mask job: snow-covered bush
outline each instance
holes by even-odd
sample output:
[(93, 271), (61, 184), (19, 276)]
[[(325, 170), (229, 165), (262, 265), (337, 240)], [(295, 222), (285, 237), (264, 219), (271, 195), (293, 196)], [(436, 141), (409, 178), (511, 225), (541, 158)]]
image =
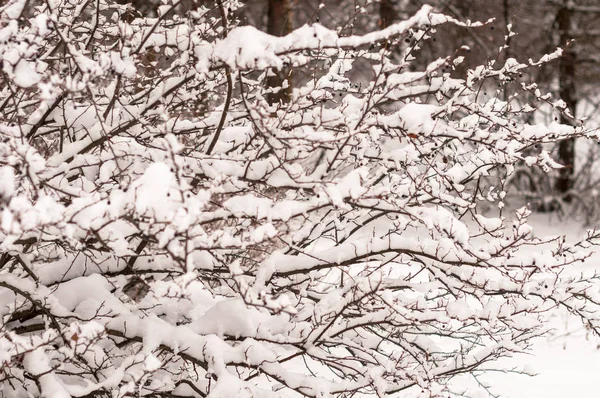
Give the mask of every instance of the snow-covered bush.
[[(134, 19), (127, 7), (105, 0), (10, 0), (0, 10), (0, 397), (115, 397), (132, 396), (269, 397), (384, 396), (411, 389), (425, 396), (449, 396), (454, 375), (469, 373), (498, 358), (526, 349), (531, 339), (545, 332), (545, 314), (558, 306), (568, 309), (595, 331), (600, 325), (598, 288), (594, 278), (564, 278), (560, 272), (587, 256), (582, 250), (598, 237), (593, 231), (579, 245), (566, 245), (562, 238), (537, 240), (526, 223), (528, 211), (503, 209), (504, 184), (518, 162), (541, 168), (558, 167), (546, 151), (527, 157), (524, 151), (538, 143), (586, 133), (557, 123), (549, 126), (522, 124), (531, 108), (513, 108), (515, 95), (505, 102), (491, 92), (482, 92), (482, 81), (501, 84), (534, 64), (509, 60), (503, 65), (485, 64), (461, 78), (453, 71), (465, 49), (449, 49), (448, 58), (436, 60), (421, 71), (412, 61), (424, 59), (418, 45), (434, 36), (436, 24), (461, 24), (424, 6), (412, 19), (363, 36), (342, 37), (318, 24), (303, 27), (282, 38), (271, 37), (250, 26), (237, 27), (233, 13), (242, 5), (236, 0), (218, 0), (214, 7), (181, 12), (177, 2), (164, 1), (155, 19)], [(289, 102), (270, 104), (268, 77), (283, 67), (312, 72), (310, 79), (294, 77)], [(370, 80), (352, 82), (348, 77), (354, 62), (371, 68)]]

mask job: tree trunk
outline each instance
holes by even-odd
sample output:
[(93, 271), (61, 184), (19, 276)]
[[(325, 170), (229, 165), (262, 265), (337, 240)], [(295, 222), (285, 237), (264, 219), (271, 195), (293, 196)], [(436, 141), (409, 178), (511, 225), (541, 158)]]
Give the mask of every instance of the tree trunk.
[[(576, 54), (573, 46), (569, 43), (571, 39), (571, 24), (572, 10), (565, 6), (559, 9), (557, 16), (557, 20), (560, 37), (560, 45), (563, 50), (563, 54), (560, 59), (559, 72), (559, 94), (561, 99), (565, 102), (567, 107), (575, 117), (577, 104), (576, 97), (575, 74), (576, 58)], [(564, 167), (559, 172), (559, 176), (556, 182), (556, 189), (559, 193), (563, 194), (569, 191), (573, 186), (575, 155), (575, 143), (574, 139), (560, 141), (558, 152), (558, 160)], [(574, 121), (563, 115), (560, 115), (561, 123), (567, 123), (572, 124)], [(567, 195), (564, 199), (568, 202), (570, 198)]]
[(381, 0), (380, 4), (379, 17), (379, 24), (381, 29), (385, 29), (392, 24), (398, 19), (398, 14), (394, 6), (395, 0)]
[[(283, 36), (291, 33), (293, 29), (291, 0), (268, 0), (268, 10), (267, 33), (274, 36)], [(270, 94), (267, 99), (270, 104), (281, 102), (289, 102), (291, 95), (291, 69), (285, 66), (282, 70), (274, 71), (274, 76), (270, 76), (267, 80), (268, 86), (274, 88), (281, 87), (283, 83), (287, 80), (288, 87), (280, 90), (276, 93)]]
[[(509, 0), (503, 0), (503, 9), (504, 23), (506, 26), (506, 31), (505, 40), (506, 48), (504, 51), (504, 56), (505, 60), (511, 58), (511, 39), (510, 32), (507, 25), (511, 24), (510, 11), (510, 7)], [(504, 100), (508, 101), (510, 95), (509, 90), (509, 86), (507, 83), (504, 87)]]

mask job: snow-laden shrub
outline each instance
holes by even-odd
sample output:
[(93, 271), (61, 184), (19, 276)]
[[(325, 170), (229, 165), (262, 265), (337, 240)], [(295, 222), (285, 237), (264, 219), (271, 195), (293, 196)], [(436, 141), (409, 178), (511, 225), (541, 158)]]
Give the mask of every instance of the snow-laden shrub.
[[(184, 11), (168, 0), (158, 10), (158, 18), (135, 19), (130, 9), (107, 0), (11, 0), (0, 9), (0, 389), (2, 397), (117, 397), (132, 396), (269, 397), (384, 396), (411, 389), (426, 396), (451, 395), (453, 376), (474, 371), (490, 361), (526, 349), (532, 338), (545, 332), (545, 314), (558, 307), (566, 308), (594, 330), (600, 326), (596, 278), (562, 276), (566, 267), (582, 260), (597, 235), (592, 231), (579, 245), (566, 245), (562, 238), (537, 240), (526, 222), (528, 210), (503, 210), (504, 184), (518, 162), (548, 169), (558, 167), (547, 152), (525, 157), (524, 151), (536, 143), (584, 135), (584, 130), (555, 124), (530, 126), (521, 122), (532, 108), (513, 108), (513, 100), (482, 92), (482, 81), (502, 84), (537, 63), (520, 64), (512, 58), (500, 65), (486, 64), (461, 77), (452, 71), (461, 60), (461, 48), (421, 69), (420, 44), (434, 35), (437, 24), (461, 24), (426, 7), (411, 19), (363, 36), (342, 37), (320, 25), (304, 26), (282, 38), (271, 37), (250, 26), (236, 27), (237, 1), (219, 0), (214, 7)], [(268, 77), (284, 67), (304, 71), (291, 79), (290, 101), (270, 104)], [(351, 81), (349, 71), (357, 61), (372, 68), (365, 81)], [(497, 210), (482, 215), (481, 203)], [(548, 100), (532, 86), (522, 88)]]

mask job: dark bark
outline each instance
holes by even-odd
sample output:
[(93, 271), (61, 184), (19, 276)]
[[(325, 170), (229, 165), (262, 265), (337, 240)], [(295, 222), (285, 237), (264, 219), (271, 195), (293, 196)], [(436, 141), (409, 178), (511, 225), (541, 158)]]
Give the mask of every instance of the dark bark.
[(276, 36), (283, 36), (291, 32), (293, 28), (292, 22), (291, 5), (290, 0), (269, 0), (267, 31), (267, 33)]
[[(576, 54), (571, 42), (571, 26), (572, 10), (565, 6), (559, 9), (557, 15), (557, 22), (560, 35), (560, 45), (563, 50), (563, 55), (560, 59), (559, 70), (559, 93), (560, 97), (565, 103), (570, 112), (575, 116), (577, 103), (576, 96), (575, 76), (576, 62)], [(573, 186), (575, 154), (575, 143), (574, 139), (560, 141), (558, 152), (558, 160), (564, 167), (559, 172), (559, 176), (556, 182), (555, 188), (559, 193), (563, 194), (569, 191)], [(562, 114), (560, 122), (572, 124), (573, 120)], [(568, 195), (565, 199), (569, 201)]]
[[(293, 31), (291, 0), (268, 0), (268, 10), (267, 33), (274, 36), (285, 36)], [(287, 79), (288, 87), (277, 92), (269, 95), (267, 99), (270, 104), (281, 102), (288, 102), (291, 96), (291, 68), (285, 67), (278, 71), (273, 71), (274, 75), (267, 79), (268, 86), (274, 88), (280, 87)]]
[[(509, 0), (503, 0), (503, 10), (504, 22), (507, 28), (505, 38), (506, 36), (506, 48), (504, 54), (505, 59), (511, 58), (511, 39), (510, 32), (507, 25), (511, 24), (510, 15), (510, 7)], [(508, 84), (504, 86), (504, 100), (507, 101), (510, 95), (509, 90), (509, 86)]]
[(395, 0), (381, 0), (380, 6), (379, 17), (379, 24), (381, 29), (386, 28), (395, 22), (398, 18), (398, 14), (394, 6)]

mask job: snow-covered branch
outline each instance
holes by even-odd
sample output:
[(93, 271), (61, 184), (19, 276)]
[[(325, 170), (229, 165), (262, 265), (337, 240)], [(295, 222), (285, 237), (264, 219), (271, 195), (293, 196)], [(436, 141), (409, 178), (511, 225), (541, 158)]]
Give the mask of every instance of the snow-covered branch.
[[(514, 174), (533, 166), (548, 170), (561, 167), (543, 150), (534, 157), (528, 150), (532, 145), (590, 134), (582, 127), (526, 124), (533, 107), (518, 107), (519, 94), (533, 92), (542, 102), (549, 99), (531, 85), (508, 97), (480, 94), (488, 82), (499, 84), (559, 55), (549, 55), (538, 63), (521, 63), (511, 57), (502, 65), (485, 64), (460, 76), (455, 68), (463, 59), (451, 50), (444, 58), (430, 60), (421, 48), (440, 24), (471, 26), (423, 7), (413, 18), (366, 35), (343, 36), (318, 24), (301, 27), (285, 37), (272, 37), (250, 26), (239, 26), (234, 14), (242, 4), (235, 0), (221, 0), (218, 7), (181, 11), (180, 1), (163, 1), (156, 18), (133, 18), (128, 7), (104, 0), (83, 2), (11, 0), (0, 9), (0, 390), (7, 396), (86, 397), (96, 396), (309, 397), (385, 396), (413, 388), (428, 396), (446, 396), (455, 375), (474, 372), (486, 363), (528, 348), (532, 338), (545, 333), (546, 314), (561, 306), (582, 319), (593, 331), (600, 329), (598, 275), (562, 276), (568, 266), (584, 260), (599, 237), (593, 231), (577, 245), (567, 246), (562, 238), (536, 239), (527, 223), (528, 209), (505, 210), (506, 184)], [(271, 87), (267, 79), (283, 67), (296, 71), (288, 102), (270, 103), (269, 95), (286, 87)], [(350, 72), (363, 67), (361, 78)]]

